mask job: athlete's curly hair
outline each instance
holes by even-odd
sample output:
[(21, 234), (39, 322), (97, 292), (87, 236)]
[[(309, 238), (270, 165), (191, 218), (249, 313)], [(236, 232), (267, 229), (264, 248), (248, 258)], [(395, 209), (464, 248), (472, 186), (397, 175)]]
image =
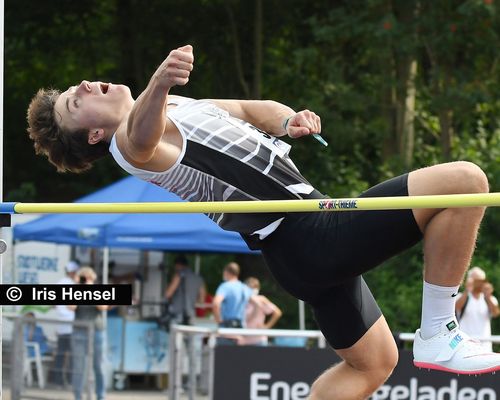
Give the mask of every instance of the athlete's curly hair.
[(40, 89), (31, 101), (27, 113), (28, 129), (29, 136), (34, 142), (34, 147), (37, 154), (46, 155), (51, 163), (56, 166), (58, 172), (64, 172), (68, 171), (78, 173), (90, 169), (94, 161), (103, 157), (109, 153), (108, 143), (102, 142), (92, 145), (88, 144), (87, 129), (70, 130), (64, 129), (57, 123), (54, 106), (61, 93), (59, 90), (51, 89)]

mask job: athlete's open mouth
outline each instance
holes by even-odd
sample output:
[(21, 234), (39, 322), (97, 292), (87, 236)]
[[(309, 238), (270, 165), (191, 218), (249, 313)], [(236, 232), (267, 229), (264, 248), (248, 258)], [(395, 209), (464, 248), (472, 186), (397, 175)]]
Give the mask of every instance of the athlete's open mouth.
[(103, 94), (106, 94), (109, 88), (109, 84), (103, 83), (101, 83), (100, 86), (101, 90)]

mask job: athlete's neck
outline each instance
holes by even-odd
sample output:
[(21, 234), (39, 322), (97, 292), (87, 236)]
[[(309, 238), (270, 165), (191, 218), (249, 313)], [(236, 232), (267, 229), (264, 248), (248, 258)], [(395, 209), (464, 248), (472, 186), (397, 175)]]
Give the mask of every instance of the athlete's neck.
[(131, 108), (123, 117), (120, 123), (115, 127), (110, 129), (106, 129), (104, 135), (104, 139), (107, 143), (111, 143), (112, 137), (116, 134), (121, 134), (122, 131), (126, 133), (128, 121), (131, 110)]

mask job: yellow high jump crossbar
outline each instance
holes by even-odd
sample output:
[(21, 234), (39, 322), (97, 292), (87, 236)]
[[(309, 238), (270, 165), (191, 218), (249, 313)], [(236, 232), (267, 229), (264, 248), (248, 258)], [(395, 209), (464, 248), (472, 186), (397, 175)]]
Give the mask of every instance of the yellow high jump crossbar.
[(251, 213), (294, 212), (341, 211), (388, 210), (425, 208), (454, 208), (486, 206), (491, 207), (500, 207), (500, 192), (497, 193), (461, 194), (421, 196), (352, 198), (301, 200), (242, 201), (214, 202), (155, 202), (131, 203), (0, 203), (0, 213), (16, 214), (41, 214), (92, 213)]

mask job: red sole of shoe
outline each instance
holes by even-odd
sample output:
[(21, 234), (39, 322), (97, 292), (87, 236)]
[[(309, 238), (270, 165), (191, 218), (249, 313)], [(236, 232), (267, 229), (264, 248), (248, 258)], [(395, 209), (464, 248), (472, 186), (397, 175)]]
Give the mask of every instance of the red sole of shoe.
[(451, 369), (438, 365), (429, 363), (419, 362), (414, 361), (414, 365), (419, 368), (426, 369), (436, 370), (446, 372), (462, 375), (476, 375), (492, 373), (500, 370), (500, 365), (481, 370), (465, 371)]

